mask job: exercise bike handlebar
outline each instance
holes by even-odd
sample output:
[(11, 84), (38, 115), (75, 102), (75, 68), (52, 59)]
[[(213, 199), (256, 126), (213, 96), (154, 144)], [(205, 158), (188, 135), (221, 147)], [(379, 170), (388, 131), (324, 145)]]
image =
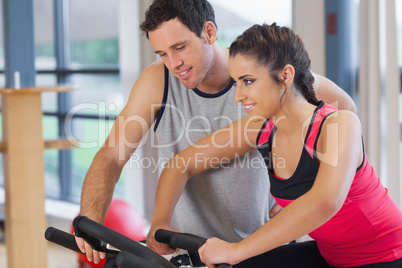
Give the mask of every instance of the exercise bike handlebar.
[[(153, 251), (143, 246), (137, 242), (109, 228), (104, 225), (94, 221), (84, 216), (79, 216), (74, 219), (73, 224), (74, 228), (76, 231), (75, 235), (81, 237), (88, 242), (88, 237), (97, 239), (106, 243), (120, 250), (137, 256), (141, 256), (142, 258), (163, 266), (164, 267), (174, 267), (165, 258)], [(91, 246), (96, 249), (92, 244)]]
[[(185, 249), (192, 252), (197, 253), (199, 248), (205, 243), (207, 239), (192, 234), (186, 233), (180, 233), (162, 229), (158, 229), (155, 233), (155, 238), (158, 242), (170, 245), (171, 247)], [(228, 264), (220, 264), (215, 266), (218, 268), (231, 268), (232, 266)]]
[[(105, 267), (140, 268), (176, 268), (173, 264), (160, 255), (137, 242), (101, 224), (91, 220), (83, 216), (79, 216), (74, 219), (73, 224), (76, 236), (81, 237), (95, 250), (106, 253), (106, 262)], [(74, 251), (82, 254), (82, 253), (76, 244), (74, 235), (65, 232), (52, 227), (48, 227), (45, 233), (45, 238), (49, 241), (57, 244)], [(120, 251), (106, 249), (106, 244), (109, 244)]]
[(60, 245), (66, 248), (79, 253), (82, 253), (78, 247), (75, 241), (74, 235), (68, 233), (58, 229), (52, 227), (48, 227), (45, 233), (45, 239), (49, 241)]
[[(162, 256), (151, 250), (139, 243), (107, 227), (84, 216), (79, 216), (74, 219), (73, 224), (76, 236), (81, 237), (95, 250), (106, 253), (106, 262), (105, 267), (140, 268), (177, 268)], [(156, 240), (167, 244), (173, 247), (187, 250), (198, 254), (198, 249), (205, 243), (206, 239), (191, 234), (177, 233), (159, 229), (155, 235)], [(45, 238), (49, 241), (71, 250), (82, 254), (75, 241), (74, 235), (65, 232), (52, 227), (48, 227), (45, 233)], [(230, 268), (230, 265), (223, 264), (216, 266), (219, 268)], [(110, 250), (105, 245), (108, 244), (118, 250)]]

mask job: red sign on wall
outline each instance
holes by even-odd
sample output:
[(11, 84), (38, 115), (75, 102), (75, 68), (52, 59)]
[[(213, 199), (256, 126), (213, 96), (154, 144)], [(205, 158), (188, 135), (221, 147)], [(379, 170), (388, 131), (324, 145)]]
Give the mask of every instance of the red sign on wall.
[(327, 31), (329, 35), (333, 35), (337, 34), (337, 14), (335, 13), (329, 13), (327, 17), (328, 27)]

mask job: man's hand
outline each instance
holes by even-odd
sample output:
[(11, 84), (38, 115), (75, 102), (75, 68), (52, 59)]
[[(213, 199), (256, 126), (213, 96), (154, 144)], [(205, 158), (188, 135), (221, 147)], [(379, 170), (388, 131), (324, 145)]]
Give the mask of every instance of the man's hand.
[(176, 232), (180, 231), (168, 225), (154, 225), (156, 226), (151, 226), (150, 230), (148, 233), (146, 241), (147, 247), (151, 249), (161, 255), (167, 255), (172, 254), (177, 251), (177, 250), (173, 248), (166, 244), (160, 243), (155, 240), (155, 232), (159, 229), (163, 229)]
[(276, 204), (271, 210), (269, 214), (270, 218), (272, 218), (276, 215), (283, 209), (280, 205)]
[(99, 263), (101, 259), (105, 259), (106, 257), (106, 253), (93, 250), (89, 244), (87, 243), (80, 237), (75, 236), (76, 243), (82, 253), (86, 254), (88, 262), (92, 262), (92, 261), (96, 264), (98, 264)]

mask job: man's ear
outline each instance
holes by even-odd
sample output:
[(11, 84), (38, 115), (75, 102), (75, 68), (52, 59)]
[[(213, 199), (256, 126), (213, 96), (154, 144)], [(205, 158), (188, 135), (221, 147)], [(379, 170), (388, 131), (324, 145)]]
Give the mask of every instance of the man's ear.
[(216, 27), (214, 23), (210, 21), (206, 21), (203, 28), (203, 33), (205, 36), (205, 38), (209, 45), (210, 44), (214, 44), (217, 39), (217, 31)]

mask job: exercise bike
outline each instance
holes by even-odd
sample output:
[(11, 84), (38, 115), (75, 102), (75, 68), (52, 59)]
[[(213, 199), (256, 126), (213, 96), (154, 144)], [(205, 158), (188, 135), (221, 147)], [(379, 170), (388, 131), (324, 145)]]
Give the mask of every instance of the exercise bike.
[[(147, 248), (145, 244), (131, 239), (107, 227), (84, 216), (78, 216), (74, 219), (73, 224), (76, 236), (81, 237), (95, 250), (106, 253), (106, 262), (104, 267), (109, 268), (174, 268), (178, 267), (185, 268), (206, 266), (199, 260), (198, 250), (206, 241), (206, 239), (195, 235), (183, 233), (179, 233), (161, 229), (157, 230), (155, 234), (155, 238), (158, 242), (167, 244), (174, 248), (180, 248), (188, 251), (188, 256), (184, 255), (175, 256), (169, 261), (164, 257)], [(45, 238), (49, 241), (79, 253), (82, 253), (76, 244), (74, 235), (52, 227), (48, 227), (45, 233)], [(230, 268), (233, 266), (226, 264), (219, 264), (217, 268)]]

